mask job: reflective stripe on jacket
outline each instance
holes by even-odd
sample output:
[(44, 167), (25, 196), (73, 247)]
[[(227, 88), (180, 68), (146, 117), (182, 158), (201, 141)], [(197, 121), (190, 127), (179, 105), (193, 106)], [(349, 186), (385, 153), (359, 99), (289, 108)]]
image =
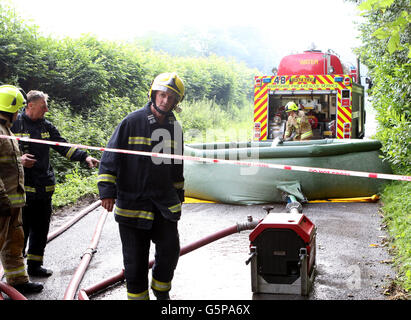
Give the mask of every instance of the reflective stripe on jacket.
[[(11, 207), (23, 207), (25, 204), (24, 177), (24, 172), (20, 157), (20, 153), (17, 141), (13, 139), (0, 139), (0, 197), (6, 197), (10, 200)], [(10, 129), (10, 121), (0, 113), (0, 134), (3, 135), (9, 136), (13, 135)]]

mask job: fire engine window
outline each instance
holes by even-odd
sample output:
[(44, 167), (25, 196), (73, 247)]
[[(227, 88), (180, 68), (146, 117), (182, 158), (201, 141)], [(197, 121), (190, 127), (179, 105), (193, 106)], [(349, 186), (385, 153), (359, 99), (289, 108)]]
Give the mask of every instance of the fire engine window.
[(350, 98), (350, 90), (342, 90), (342, 98), (346, 98), (346, 99)]

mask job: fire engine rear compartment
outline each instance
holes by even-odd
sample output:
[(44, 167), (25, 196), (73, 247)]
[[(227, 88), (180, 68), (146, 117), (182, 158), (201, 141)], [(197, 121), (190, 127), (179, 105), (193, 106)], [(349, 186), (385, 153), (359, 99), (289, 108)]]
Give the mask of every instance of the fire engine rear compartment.
[(284, 134), (287, 117), (284, 111), (285, 105), (290, 101), (294, 101), (306, 114), (310, 121), (314, 134), (313, 139), (336, 138), (335, 123), (337, 111), (336, 105), (337, 97), (337, 93), (336, 89), (331, 91), (325, 91), (314, 93), (315, 92), (310, 93), (305, 91), (301, 92), (283, 91), (270, 91), (268, 95), (268, 139), (273, 139)]

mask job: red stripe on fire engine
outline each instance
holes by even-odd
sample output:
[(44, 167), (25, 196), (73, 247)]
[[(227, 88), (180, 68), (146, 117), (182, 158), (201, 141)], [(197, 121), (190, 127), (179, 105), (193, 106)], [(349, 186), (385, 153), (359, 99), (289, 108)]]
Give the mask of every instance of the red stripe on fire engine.
[(350, 121), (351, 121), (352, 115), (351, 108), (347, 108), (341, 107), (340, 106), (339, 111), (342, 115), (340, 116), (345, 116), (346, 119)]
[[(254, 121), (257, 121), (266, 111), (266, 104), (264, 101), (263, 103), (256, 111), (255, 109), (254, 116)], [(267, 101), (267, 99), (264, 100)]]

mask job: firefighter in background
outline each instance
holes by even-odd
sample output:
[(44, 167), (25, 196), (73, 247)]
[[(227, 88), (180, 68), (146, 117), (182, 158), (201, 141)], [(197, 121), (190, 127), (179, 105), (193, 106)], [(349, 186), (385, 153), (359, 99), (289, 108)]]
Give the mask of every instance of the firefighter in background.
[[(42, 267), (47, 238), (52, 210), (52, 196), (54, 192), (55, 184), (55, 178), (53, 169), (50, 164), (50, 147), (71, 161), (80, 161), (86, 163), (92, 168), (98, 165), (98, 161), (90, 156), (86, 152), (73, 147), (59, 146), (50, 146), (50, 145), (20, 141), (20, 147), (23, 154), (21, 160), (24, 167), (25, 179), (25, 188), (27, 200), (22, 212), (24, 233), (25, 237), (24, 246), (25, 249), (28, 240), (29, 244), (27, 252), (27, 257), (28, 273), (30, 276), (49, 277), (53, 271)], [(16, 136), (27, 137), (34, 139), (46, 140), (62, 142), (67, 142), (60, 134), (57, 128), (50, 122), (44, 118), (45, 113), (49, 111), (47, 102), (48, 95), (40, 91), (32, 90), (27, 93), (27, 105), (18, 116), (11, 129)]]
[(288, 119), (286, 124), (286, 128), (284, 136), (284, 140), (298, 140), (296, 141), (305, 140), (309, 140), (313, 135), (312, 129), (308, 119), (304, 112), (305, 111), (300, 110), (296, 104), (292, 100), (286, 104), (285, 109), (286, 114), (288, 115)]
[[(24, 237), (22, 225), (22, 208), (25, 203), (24, 178), (24, 171), (20, 159), (20, 153), (17, 141), (5, 138), (0, 138), (0, 251), (1, 263), (3, 267), (7, 283), (15, 288), (22, 293), (29, 293), (40, 292), (43, 288), (42, 283), (30, 282), (25, 268), (24, 259), (22, 252), (24, 244)], [(0, 135), (13, 136), (10, 128), (17, 117), (18, 109), (26, 103), (24, 93), (14, 86), (8, 85), (2, 85), (0, 88)]]
[[(181, 215), (181, 207), (184, 200), (184, 189), (183, 164), (182, 160), (165, 159), (111, 152), (104, 152), (101, 160), (98, 179), (99, 192), (103, 207), (110, 212), (114, 209), (115, 219), (119, 225), (127, 290), (127, 299), (132, 300), (150, 300), (148, 288), (149, 252), (151, 241), (155, 244), (155, 260), (152, 271), (151, 289), (158, 300), (170, 299), (169, 293), (180, 250), (179, 236), (177, 225)], [(107, 147), (152, 152), (162, 152), (183, 155), (183, 138), (182, 129), (172, 112), (183, 99), (185, 90), (182, 80), (174, 73), (164, 73), (157, 76), (152, 83), (148, 94), (149, 100), (144, 107), (129, 114), (116, 128)]]

